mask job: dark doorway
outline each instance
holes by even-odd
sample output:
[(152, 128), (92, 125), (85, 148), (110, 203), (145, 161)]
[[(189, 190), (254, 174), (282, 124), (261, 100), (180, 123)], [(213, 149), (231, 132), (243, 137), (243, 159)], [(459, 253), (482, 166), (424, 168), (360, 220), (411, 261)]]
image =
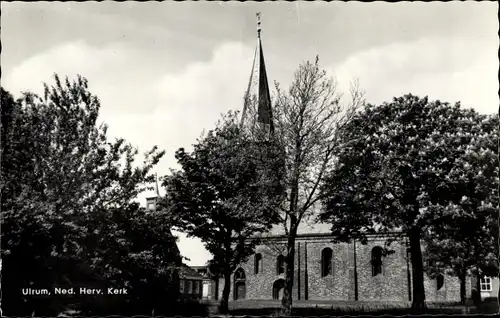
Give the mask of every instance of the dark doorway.
[(282, 299), (283, 295), (284, 288), (285, 282), (283, 279), (277, 279), (273, 284), (273, 299), (278, 300), (278, 299)]
[(245, 286), (246, 287), (244, 282), (237, 282), (235, 286), (235, 300), (244, 299), (245, 299), (245, 294), (246, 290)]
[(245, 299), (246, 293), (246, 276), (244, 271), (241, 267), (235, 272), (234, 277), (234, 300), (236, 300)]

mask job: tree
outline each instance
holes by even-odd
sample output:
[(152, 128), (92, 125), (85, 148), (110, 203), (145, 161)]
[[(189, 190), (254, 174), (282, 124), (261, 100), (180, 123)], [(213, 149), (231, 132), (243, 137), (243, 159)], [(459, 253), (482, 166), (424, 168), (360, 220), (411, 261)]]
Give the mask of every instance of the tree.
[(295, 243), (298, 228), (301, 222), (313, 215), (315, 206), (320, 201), (321, 197), (319, 190), (324, 181), (327, 172), (335, 162), (335, 155), (339, 149), (337, 141), (339, 129), (345, 125), (363, 102), (363, 94), (359, 89), (356, 83), (351, 86), (351, 92), (350, 101), (346, 104), (341, 103), (341, 96), (337, 91), (337, 86), (319, 66), (319, 61), (317, 57), (314, 63), (308, 62), (301, 65), (295, 73), (293, 81), (288, 91), (284, 91), (276, 84), (277, 100), (274, 108), (275, 130), (276, 140), (283, 150), (285, 171), (283, 180), (287, 191), (287, 197), (280, 209), (280, 222), (283, 226), (287, 239), (285, 257), (286, 268), (285, 279), (285, 285), (282, 302), (282, 314), (290, 316), (292, 305), (292, 294), (294, 275)]
[[(86, 315), (100, 315), (125, 313), (142, 315), (149, 314), (153, 311), (157, 314), (171, 314), (175, 312), (175, 302), (178, 298), (178, 280), (177, 273), (181, 263), (181, 257), (175, 243), (175, 238), (171, 235), (167, 212), (163, 210), (150, 211), (140, 207), (135, 203), (126, 208), (109, 210), (99, 214), (93, 220), (93, 228), (98, 229), (98, 233), (88, 237), (87, 247), (96, 246), (95, 252), (90, 255), (92, 262), (92, 267), (97, 273), (100, 279), (95, 287), (104, 287), (127, 288), (127, 294), (119, 297), (100, 297), (97, 301), (93, 300), (84, 307)], [(82, 297), (82, 301), (88, 301), (90, 297)]]
[[(409, 240), (409, 251), (412, 266), (413, 296), (412, 308), (417, 311), (425, 308), (424, 276), (421, 243), (424, 233), (433, 225), (443, 221), (442, 216), (434, 206), (446, 206), (451, 203), (460, 201), (459, 189), (462, 185), (449, 177), (452, 172), (463, 172), (457, 164), (466, 152), (466, 146), (472, 142), (480, 128), (479, 116), (472, 110), (462, 109), (459, 104), (452, 106), (438, 101), (429, 102), (427, 98), (419, 98), (410, 94), (379, 106), (367, 105), (363, 111), (356, 115), (343, 131), (342, 139), (343, 147), (339, 155), (337, 165), (328, 177), (328, 181), (322, 189), (324, 194), (323, 209), (320, 219), (331, 223), (333, 233), (346, 242), (351, 238), (366, 239), (366, 233), (398, 231)], [(458, 214), (459, 210), (454, 209), (454, 213)]]
[[(461, 283), (461, 301), (465, 302), (466, 293), (465, 288), (467, 273), (474, 272), (477, 278), (477, 291), (479, 291), (479, 281), (485, 276), (498, 276), (498, 226), (496, 226), (498, 209), (498, 177), (499, 173), (497, 148), (498, 136), (498, 115), (496, 116), (478, 116), (481, 129), (475, 133), (472, 142), (466, 146), (465, 154), (456, 163), (456, 168), (447, 176), (460, 187), (458, 195), (462, 196), (458, 203), (452, 203), (447, 206), (433, 206), (441, 217), (442, 222), (433, 225), (425, 235), (425, 251), (426, 257), (432, 264), (441, 265), (429, 267), (431, 273), (445, 271), (459, 278)], [(475, 294), (480, 297), (479, 293)]]
[(282, 191), (276, 170), (279, 158), (273, 149), (273, 143), (252, 139), (241, 130), (238, 124), (236, 114), (229, 113), (215, 129), (208, 132), (204, 138), (198, 141), (190, 154), (182, 148), (176, 152), (176, 158), (182, 167), (182, 171), (173, 171), (171, 176), (166, 179), (164, 184), (167, 189), (167, 197), (163, 204), (170, 210), (175, 225), (190, 236), (198, 237), (203, 241), (207, 250), (213, 254), (213, 258), (210, 262), (211, 273), (224, 277), (224, 286), (221, 305), (221, 310), (227, 312), (231, 275), (240, 263), (246, 261), (253, 252), (258, 240), (258, 234), (267, 231), (276, 221), (276, 206), (280, 201)]
[[(67, 79), (62, 83), (56, 74), (54, 86), (45, 85), (42, 98), (28, 91), (17, 101), (2, 89), (2, 154), (1, 189), (3, 284), (5, 312), (20, 315), (31, 314), (34, 310), (39, 314), (51, 315), (60, 313), (64, 306), (60, 297), (38, 298), (21, 296), (21, 288), (43, 288), (55, 286), (71, 286), (73, 282), (104, 281), (103, 275), (109, 269), (105, 262), (115, 237), (114, 233), (106, 232), (97, 220), (111, 211), (133, 209), (133, 201), (153, 178), (150, 171), (163, 155), (156, 147), (147, 152), (142, 166), (136, 164), (137, 150), (123, 140), (108, 141), (106, 125), (96, 126), (100, 105), (98, 98), (89, 92), (86, 79), (80, 77), (71, 82)], [(127, 270), (122, 262), (120, 270)]]

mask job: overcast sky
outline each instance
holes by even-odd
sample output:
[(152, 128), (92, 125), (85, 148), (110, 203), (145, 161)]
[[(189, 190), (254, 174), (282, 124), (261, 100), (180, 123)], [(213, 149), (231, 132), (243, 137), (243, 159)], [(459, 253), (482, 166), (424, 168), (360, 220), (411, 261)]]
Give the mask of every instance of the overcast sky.
[[(482, 113), (493, 113), (498, 111), (498, 6), (496, 2), (370, 3), (348, 2), (301, 2), (247, 3), (159, 2), (11, 3), (2, 2), (1, 36), (2, 42), (2, 86), (18, 97), (23, 90), (41, 92), (43, 82), (53, 83), (51, 77), (53, 73), (72, 78), (79, 73), (88, 79), (90, 90), (101, 99), (101, 120), (109, 124), (110, 135), (123, 137), (144, 152), (156, 144), (167, 151), (157, 170), (160, 175), (167, 174), (170, 168), (177, 168), (173, 152), (180, 147), (189, 148), (205, 129), (212, 128), (223, 112), (242, 109), (244, 91), (248, 82), (256, 41), (255, 12), (262, 12), (262, 39), (269, 80), (287, 86), (297, 66), (305, 60), (313, 60), (318, 53), (323, 67), (336, 76), (341, 87), (345, 88), (353, 77), (358, 78), (369, 102), (378, 103), (409, 93), (450, 102), (461, 101), (464, 106), (474, 108)], [(183, 255), (191, 258), (190, 265), (203, 265), (210, 257), (199, 241), (180, 235), (179, 247)]]

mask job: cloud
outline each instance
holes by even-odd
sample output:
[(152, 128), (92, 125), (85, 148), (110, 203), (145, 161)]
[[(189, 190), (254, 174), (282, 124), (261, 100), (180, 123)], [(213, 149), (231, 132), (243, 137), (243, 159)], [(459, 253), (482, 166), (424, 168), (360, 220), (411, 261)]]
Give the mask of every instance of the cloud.
[(476, 40), (456, 37), (454, 38), (424, 38), (416, 41), (395, 43), (390, 45), (376, 47), (353, 54), (333, 69), (340, 83), (345, 83), (353, 77), (359, 78), (361, 86), (366, 92), (367, 100), (372, 103), (379, 103), (390, 100), (394, 97), (410, 93), (423, 96), (428, 95), (430, 99), (436, 99), (453, 103), (461, 100), (463, 107), (471, 107), (482, 113), (495, 113), (498, 108), (498, 81), (497, 74), (499, 65), (497, 56), (498, 40), (494, 41)]
[(176, 121), (182, 120), (183, 128), (197, 131), (201, 127), (207, 128), (212, 127), (214, 122), (219, 118), (220, 114), (232, 110), (242, 110), (244, 92), (250, 71), (253, 53), (250, 48), (239, 43), (226, 43), (214, 50), (212, 59), (207, 62), (199, 62), (188, 65), (180, 74), (168, 74), (161, 79), (157, 85), (157, 89), (163, 104), (160, 108)]
[(212, 255), (205, 249), (201, 240), (197, 238), (192, 237), (188, 238), (184, 233), (173, 231), (173, 234), (178, 237), (177, 245), (180, 251), (182, 256), (186, 257), (190, 259), (183, 262), (189, 265), (194, 266), (206, 265), (207, 261), (212, 258)]
[(111, 135), (123, 137), (144, 151), (156, 144), (168, 152), (169, 162), (168, 166), (172, 166), (173, 152), (180, 147), (189, 147), (201, 134), (203, 130), (212, 128), (222, 113), (232, 110), (242, 110), (244, 89), (250, 72), (253, 55), (252, 49), (239, 43), (227, 43), (216, 48), (209, 61), (189, 64), (180, 72), (159, 75), (149, 70), (161, 67), (141, 56), (141, 52), (123, 44), (117, 43), (108, 45), (102, 48), (93, 47), (82, 41), (76, 41), (59, 45), (26, 60), (13, 68), (5, 75), (2, 85), (16, 95), (21, 91), (30, 90), (38, 93), (42, 93), (42, 82), (53, 83), (53, 73), (74, 78), (78, 73), (89, 79), (89, 89), (101, 99), (101, 119), (109, 124)]
[[(232, 110), (242, 110), (243, 98), (250, 71), (254, 50), (239, 43), (226, 43), (216, 48), (207, 62), (196, 62), (189, 64), (180, 72), (156, 76), (147, 70), (159, 67), (141, 56), (141, 52), (120, 43), (111, 44), (102, 48), (93, 47), (82, 41), (61, 44), (24, 61), (8, 72), (2, 84), (15, 95), (25, 90), (42, 93), (42, 82), (53, 83), (52, 73), (73, 78), (80, 73), (89, 80), (89, 89), (101, 99), (101, 119), (109, 125), (110, 136), (123, 137), (144, 152), (154, 145), (166, 150), (166, 155), (157, 168), (158, 175), (168, 174), (170, 168), (176, 167), (174, 153), (180, 147), (190, 148), (203, 131), (213, 128), (222, 113)], [(203, 247), (200, 240), (189, 238), (182, 234), (177, 233), (180, 238), (178, 245), (183, 255), (191, 259), (187, 264), (202, 265), (209, 258), (209, 254)], [(139, 199), (143, 202), (147, 193), (144, 193)]]
[(91, 46), (82, 40), (60, 44), (29, 58), (12, 68), (6, 75), (2, 84), (16, 96), (20, 91), (30, 90), (40, 94), (43, 90), (42, 83), (54, 84), (53, 75), (55, 73), (62, 77), (68, 76), (71, 80), (78, 74), (88, 79), (90, 90), (100, 98), (103, 111), (138, 112), (146, 112), (150, 109), (144, 97), (151, 94), (148, 85), (138, 85), (148, 74), (141, 69), (137, 62), (142, 60), (144, 52), (119, 42), (111, 43), (102, 47)]
[(170, 74), (165, 74), (152, 84), (149, 98), (152, 100), (153, 108), (151, 112), (140, 114), (133, 113), (107, 114), (106, 119), (112, 129), (119, 132), (134, 144), (138, 144), (145, 149), (156, 144), (167, 151), (166, 157), (160, 165), (159, 169), (163, 174), (168, 172), (168, 167), (175, 167), (174, 152), (181, 147), (189, 148), (201, 135), (203, 130), (212, 129), (222, 113), (232, 110), (242, 110), (244, 91), (250, 70), (253, 53), (251, 49), (238, 43), (227, 43), (214, 50), (212, 59), (206, 62), (197, 62), (187, 65), (181, 72)]

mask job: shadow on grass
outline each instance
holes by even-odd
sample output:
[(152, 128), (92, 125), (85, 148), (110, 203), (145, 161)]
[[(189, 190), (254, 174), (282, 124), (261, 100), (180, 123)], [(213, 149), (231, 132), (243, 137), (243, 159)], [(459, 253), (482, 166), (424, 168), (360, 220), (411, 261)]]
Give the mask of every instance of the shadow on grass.
[[(367, 315), (371, 316), (376, 315), (382, 315), (399, 316), (413, 314), (424, 314), (439, 315), (443, 314), (447, 315), (454, 314), (462, 314), (462, 310), (451, 308), (428, 309), (424, 312), (417, 313), (408, 308), (375, 309), (370, 311), (369, 307), (365, 309), (355, 308), (294, 308), (292, 310), (291, 316), (343, 316), (347, 315), (352, 316), (360, 316)], [(273, 308), (263, 308), (259, 309), (238, 309), (230, 311), (230, 315), (235, 316), (279, 316), (279, 309)]]
[(470, 313), (475, 314), (498, 314), (499, 312), (499, 302), (498, 298), (492, 298), (487, 298), (478, 306), (471, 309)]
[(167, 313), (161, 313), (166, 314), (170, 317), (178, 316), (179, 317), (205, 317), (209, 316), (210, 309), (211, 305), (210, 304), (197, 301), (193, 300), (194, 301), (187, 301), (179, 302), (175, 307), (170, 309)]
[[(404, 307), (400, 308), (396, 308), (388, 306), (381, 308), (367, 306), (355, 307), (305, 307), (293, 308), (290, 316), (380, 316), (384, 315), (395, 316), (418, 315), (453, 315), (476, 314), (497, 314), (499, 311), (498, 299), (483, 302), (477, 307), (467, 307), (459, 305), (451, 306), (430, 306), (424, 311), (416, 312), (409, 308)], [(230, 316), (280, 316), (280, 310), (275, 307), (271, 308), (241, 308), (230, 310)]]

